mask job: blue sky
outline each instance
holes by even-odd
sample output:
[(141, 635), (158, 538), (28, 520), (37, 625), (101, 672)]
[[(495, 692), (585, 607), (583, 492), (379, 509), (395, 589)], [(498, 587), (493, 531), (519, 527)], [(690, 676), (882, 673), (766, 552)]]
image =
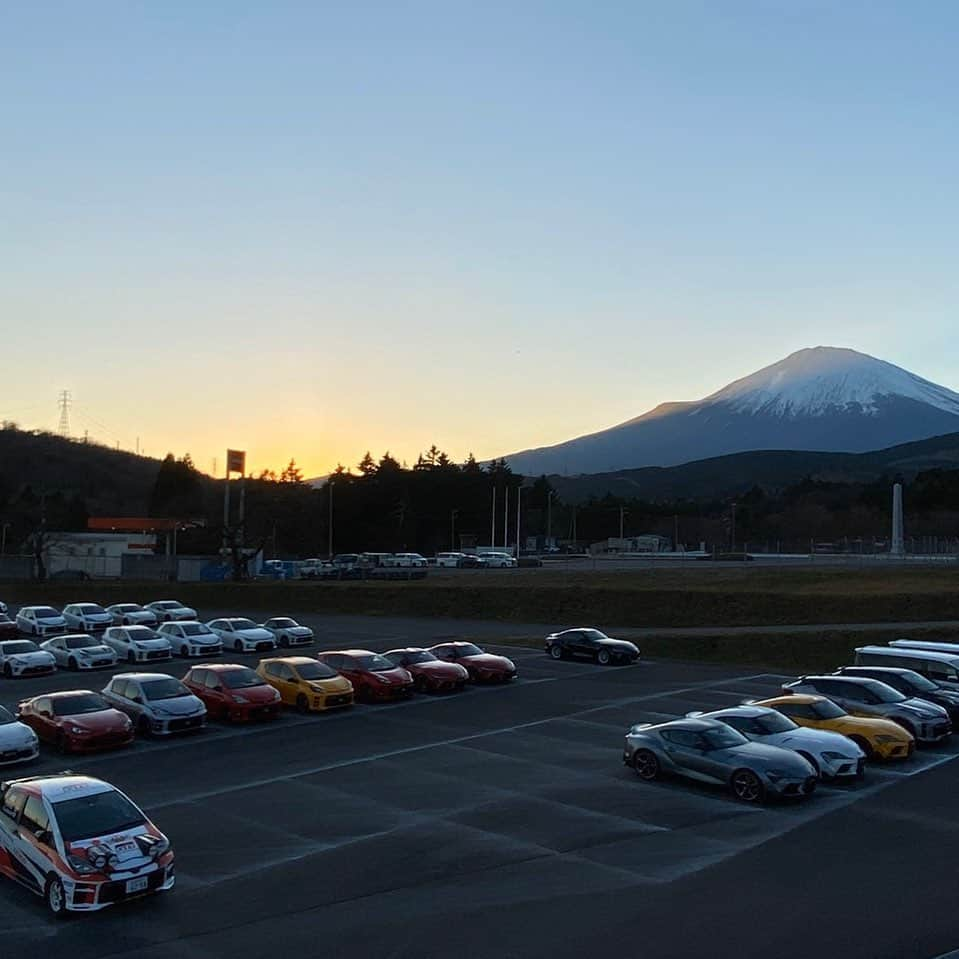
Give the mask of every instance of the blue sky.
[(30, 426), (56, 426), (56, 391), (73, 390), (76, 430), (155, 454), (190, 451), (203, 468), (228, 445), (248, 448), (254, 466), (277, 466), (293, 455), (314, 473), (388, 449), (409, 460), (433, 441), (457, 457), (493, 455), (561, 440), (630, 418), (665, 400), (697, 398), (800, 347), (823, 344), (855, 347), (959, 389), (955, 359), (957, 68), (953, 48), (959, 14), (955, 4), (768, 2), (691, 3), (189, 3), (40, 3), (7, 9), (0, 41), (0, 185), (4, 375), (0, 412)]

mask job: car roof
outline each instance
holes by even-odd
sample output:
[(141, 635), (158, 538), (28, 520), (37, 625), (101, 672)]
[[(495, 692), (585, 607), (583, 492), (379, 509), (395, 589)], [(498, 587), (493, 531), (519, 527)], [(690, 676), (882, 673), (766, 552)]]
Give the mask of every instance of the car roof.
[(369, 650), (361, 649), (341, 649), (339, 650), (329, 650), (320, 652), (318, 656), (330, 655), (333, 654), (337, 655), (356, 656), (381, 655)]
[(711, 711), (702, 718), (707, 718), (720, 715), (725, 716), (733, 715), (748, 718), (754, 718), (768, 713), (771, 707), (762, 706), (749, 704), (750, 705), (743, 705), (727, 707)]
[(52, 639), (84, 638), (87, 639), (95, 640), (96, 637), (81, 632), (79, 633), (67, 633), (59, 635), (51, 638)]
[(308, 664), (318, 662), (314, 658), (306, 656), (288, 656), (284, 657), (277, 657), (265, 658), (260, 660), (260, 664), (271, 663), (285, 663), (292, 666)]
[(403, 648), (396, 648), (388, 650), (388, 651), (382, 655), (387, 655), (395, 653), (429, 652), (429, 649), (422, 647), (405, 647)]
[(75, 689), (73, 690), (62, 690), (39, 694), (29, 698), (33, 700), (44, 698), (56, 699), (70, 696), (87, 694), (100, 695), (89, 689)]
[(477, 646), (477, 648), (481, 648), (475, 643), (464, 641), (448, 641), (435, 644), (432, 648), (443, 646), (452, 646), (456, 647), (471, 646)]
[(873, 683), (877, 682), (877, 680), (866, 677), (830, 674), (810, 674), (799, 678), (795, 682), (800, 683), (808, 681), (825, 680), (839, 680), (861, 686), (867, 686)]
[(168, 674), (148, 672), (127, 672), (116, 674), (113, 679), (133, 680), (141, 682), (145, 682), (164, 679), (173, 679), (177, 678)]
[(703, 732), (711, 730), (723, 725), (716, 719), (696, 718), (687, 718), (675, 720), (660, 724), (657, 724), (655, 728), (668, 728), (683, 729), (698, 732)]
[(954, 662), (959, 659), (959, 652), (946, 648), (926, 648), (903, 646), (881, 646), (871, 645), (857, 648), (856, 652), (880, 653), (882, 655), (915, 657), (923, 660), (941, 662), (945, 661)]
[[(190, 668), (195, 669), (208, 669), (218, 673), (221, 672), (246, 669), (250, 669), (252, 667), (238, 663), (201, 663)], [(163, 675), (161, 674), (146, 674), (149, 675)]]
[(9, 783), (23, 786), (42, 795), (53, 803), (114, 791), (114, 786), (92, 777), (71, 774), (65, 775), (41, 776), (15, 780)]
[(790, 703), (805, 705), (809, 705), (820, 702), (827, 701), (827, 697), (820, 695), (800, 693), (771, 697), (757, 702), (757, 705), (783, 704)]
[(854, 673), (846, 673), (846, 670), (859, 670), (873, 672), (877, 671), (883, 674), (900, 674), (902, 673), (915, 672), (907, 667), (900, 667), (864, 664), (852, 665), (841, 667), (837, 674), (854, 676)]

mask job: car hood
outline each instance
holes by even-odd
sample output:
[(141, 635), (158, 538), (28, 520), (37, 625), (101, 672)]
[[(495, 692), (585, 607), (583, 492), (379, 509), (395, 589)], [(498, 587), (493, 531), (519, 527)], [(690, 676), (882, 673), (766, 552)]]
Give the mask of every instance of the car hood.
[(156, 620), (157, 614), (148, 610), (141, 610), (122, 613), (115, 614), (122, 618), (126, 618), (135, 622), (152, 622)]
[(487, 668), (503, 670), (512, 670), (516, 667), (507, 657), (486, 653), (476, 655), (461, 658), (460, 662), (468, 663), (476, 666), (480, 668)]
[(11, 662), (30, 666), (31, 665), (35, 666), (55, 664), (55, 657), (47, 651), (38, 650), (26, 653), (17, 653), (9, 655), (5, 658)]
[(264, 684), (258, 686), (248, 687), (231, 690), (229, 691), (232, 696), (240, 696), (246, 699), (252, 704), (256, 705), (267, 704), (273, 704), (276, 700), (276, 690), (268, 684)]
[(14, 722), (0, 725), (0, 750), (25, 748), (31, 746), (38, 741), (36, 735), (28, 726), (21, 722)]
[(821, 730), (800, 727), (795, 730), (763, 737), (762, 742), (767, 744), (795, 750), (804, 749), (811, 752), (834, 751), (846, 756), (858, 758), (863, 755), (861, 749), (847, 737), (839, 733)]
[(944, 719), (948, 717), (948, 714), (942, 706), (931, 702), (916, 698), (910, 698), (904, 702), (891, 704), (897, 709), (918, 717), (929, 720)]
[(105, 836), (85, 839), (66, 844), (67, 854), (82, 858), (89, 859), (91, 854), (104, 853), (117, 858), (113, 868), (107, 867), (104, 874), (120, 873), (134, 869), (139, 869), (151, 861), (147, 851), (152, 843), (164, 838), (159, 832), (145, 824), (117, 833), (109, 834)]
[(169, 641), (165, 639), (157, 638), (156, 639), (134, 640), (133, 643), (136, 648), (147, 650), (167, 650), (171, 647)]
[(413, 664), (405, 668), (411, 672), (418, 672), (435, 675), (440, 677), (461, 678), (468, 675), (468, 671), (457, 663), (449, 663), (441, 661), (428, 661), (423, 663)]
[(61, 718), (70, 724), (98, 733), (110, 732), (119, 729), (127, 729), (130, 725), (130, 721), (125, 714), (114, 708), (110, 708), (91, 713), (85, 713), (75, 716), (65, 716)]
[(408, 685), (411, 681), (411, 676), (405, 668), (397, 667), (389, 670), (377, 671), (370, 671), (366, 674), (387, 682), (392, 685)]
[(598, 641), (597, 645), (605, 648), (637, 653), (639, 652), (638, 647), (634, 644), (628, 641), (621, 640), (610, 638)]
[(274, 640), (274, 635), (264, 628), (258, 627), (240, 630), (236, 630), (230, 634), (246, 640), (251, 641), (259, 641)]
[(904, 728), (894, 721), (878, 717), (860, 717), (847, 715), (840, 718), (837, 722), (841, 727), (843, 734), (848, 735), (855, 733), (860, 733), (865, 736), (884, 735), (893, 737), (900, 742), (908, 742), (912, 737)]
[(66, 619), (62, 616), (58, 616), (54, 617), (48, 617), (38, 618), (34, 621), (39, 625), (48, 626), (62, 626), (66, 624)]
[(191, 694), (187, 696), (179, 696), (166, 699), (149, 701), (148, 707), (160, 714), (175, 716), (190, 716), (206, 709), (200, 698)]
[(353, 687), (349, 679), (343, 676), (337, 676), (323, 679), (301, 680), (299, 682), (305, 684), (309, 687), (315, 687), (322, 690), (325, 693), (342, 693), (352, 691)]
[(109, 656), (114, 656), (114, 650), (110, 647), (104, 644), (97, 645), (73, 649), (65, 650), (66, 653), (76, 655), (82, 658), (85, 656), (93, 657), (106, 655)]
[(778, 746), (757, 742), (748, 742), (727, 749), (714, 751), (714, 756), (727, 758), (732, 763), (745, 761), (755, 763), (763, 770), (775, 769), (791, 775), (802, 776), (813, 775), (815, 772), (808, 762), (797, 754)]
[(113, 619), (111, 615), (107, 613), (101, 613), (85, 614), (82, 613), (78, 614), (74, 614), (74, 618), (84, 621), (94, 623), (99, 623), (112, 624)]

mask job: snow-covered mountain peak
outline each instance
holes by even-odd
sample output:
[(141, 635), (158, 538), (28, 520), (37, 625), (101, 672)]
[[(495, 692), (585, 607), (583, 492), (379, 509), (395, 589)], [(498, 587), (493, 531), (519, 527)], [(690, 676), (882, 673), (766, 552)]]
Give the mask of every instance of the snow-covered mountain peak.
[(704, 405), (722, 403), (741, 413), (764, 413), (787, 417), (824, 415), (830, 411), (851, 410), (872, 415), (878, 412), (878, 402), (886, 398), (903, 398), (920, 402), (952, 414), (959, 414), (959, 394), (926, 380), (892, 364), (853, 350), (823, 346), (801, 350), (780, 361), (732, 383), (705, 399)]

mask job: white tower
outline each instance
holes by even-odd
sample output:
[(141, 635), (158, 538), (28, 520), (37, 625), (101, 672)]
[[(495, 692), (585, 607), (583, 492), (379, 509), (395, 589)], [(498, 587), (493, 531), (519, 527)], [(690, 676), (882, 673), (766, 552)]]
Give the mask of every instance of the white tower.
[(902, 495), (902, 487), (901, 483), (895, 483), (893, 490), (893, 505), (892, 532), (890, 553), (894, 556), (904, 556), (904, 541)]

